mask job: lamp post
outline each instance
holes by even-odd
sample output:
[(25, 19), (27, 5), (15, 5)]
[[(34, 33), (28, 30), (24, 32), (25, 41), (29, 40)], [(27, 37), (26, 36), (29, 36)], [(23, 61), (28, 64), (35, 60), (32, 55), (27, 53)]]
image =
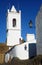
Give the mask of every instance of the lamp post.
[(31, 21), (30, 19), (29, 26), (30, 28), (34, 28), (35, 29), (37, 27), (33, 26), (33, 24), (32, 19)]
[(29, 25), (30, 28), (34, 27), (33, 26), (32, 20), (30, 20)]
[[(29, 56), (31, 57), (35, 57), (36, 55), (36, 45), (34, 39), (33, 42), (32, 41), (30, 45), (29, 43)], [(30, 32), (33, 32), (34, 33), (35, 28), (36, 28), (33, 24), (32, 20), (30, 20), (29, 24)], [(32, 53), (32, 54), (31, 55), (31, 53)]]

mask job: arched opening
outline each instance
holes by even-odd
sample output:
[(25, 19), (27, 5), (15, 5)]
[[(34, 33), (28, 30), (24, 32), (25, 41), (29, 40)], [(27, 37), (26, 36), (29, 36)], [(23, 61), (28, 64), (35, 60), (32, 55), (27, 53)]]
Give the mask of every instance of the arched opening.
[(17, 26), (16, 25), (16, 19), (13, 19), (13, 27)]

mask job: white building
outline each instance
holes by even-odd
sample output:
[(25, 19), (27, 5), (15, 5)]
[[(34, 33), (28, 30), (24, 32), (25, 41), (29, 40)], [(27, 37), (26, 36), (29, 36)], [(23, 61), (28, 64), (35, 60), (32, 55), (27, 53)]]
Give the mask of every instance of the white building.
[[(29, 43), (31, 46), (32, 43), (36, 43), (35, 36), (34, 34), (27, 34), (26, 39), (27, 39), (26, 42), (22, 43), (21, 40), (22, 40), (21, 33), (21, 11), (17, 12), (14, 6), (12, 6), (11, 10), (8, 9), (7, 22), (7, 46), (10, 46), (8, 47), (13, 46), (10, 50), (9, 48), (9, 50), (5, 55), (5, 62), (8, 62), (10, 58), (13, 59), (11, 58), (16, 57), (20, 59), (21, 60), (25, 60), (29, 58), (29, 52), (30, 54), (29, 49)], [(31, 50), (32, 56), (34, 56), (32, 52)], [(33, 50), (34, 48), (31, 49)], [(34, 50), (34, 51), (35, 51), (36, 50)]]
[(37, 46), (37, 55), (42, 55), (42, 4), (40, 8), (40, 9), (36, 17), (36, 34)]
[(7, 45), (9, 46), (13, 46), (20, 43), (19, 39), (21, 38), (21, 11), (18, 11), (18, 13), (13, 5), (10, 11), (8, 8), (7, 19)]
[[(7, 63), (9, 61), (9, 59), (12, 59), (13, 57), (16, 57), (19, 58), (20, 60), (25, 60), (30, 58), (30, 56), (34, 56), (34, 54), (33, 54), (35, 50), (34, 50), (34, 45), (33, 48), (32, 47), (29, 48), (29, 43), (30, 45), (33, 43), (34, 44), (36, 43), (35, 36), (34, 34), (27, 34), (26, 38), (27, 38), (27, 41), (21, 44), (19, 44), (13, 47), (12, 47), (12, 49), (9, 50), (5, 55), (5, 61)], [(30, 55), (30, 51), (32, 53), (32, 55)], [(33, 52), (30, 50), (31, 49), (33, 50)], [(28, 42), (28, 40), (30, 41)], [(30, 35), (28, 36), (28, 35)], [(30, 36), (30, 37), (29, 36)], [(29, 38), (28, 37), (29, 37)]]

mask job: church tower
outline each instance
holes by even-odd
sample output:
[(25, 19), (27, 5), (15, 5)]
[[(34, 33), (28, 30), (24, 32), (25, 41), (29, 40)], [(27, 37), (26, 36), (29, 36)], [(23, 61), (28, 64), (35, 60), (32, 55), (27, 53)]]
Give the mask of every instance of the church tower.
[(21, 11), (18, 11), (18, 13), (14, 6), (13, 5), (10, 11), (8, 8), (7, 20), (7, 45), (9, 46), (13, 46), (20, 43), (19, 39), (21, 38)]

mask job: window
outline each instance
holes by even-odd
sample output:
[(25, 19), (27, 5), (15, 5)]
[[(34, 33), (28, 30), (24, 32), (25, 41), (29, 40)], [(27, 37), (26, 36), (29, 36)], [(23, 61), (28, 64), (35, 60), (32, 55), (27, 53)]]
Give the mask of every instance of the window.
[(25, 44), (24, 49), (27, 50), (27, 46)]
[(16, 25), (16, 19), (13, 19), (13, 27), (17, 26)]
[(8, 29), (5, 31), (8, 32)]

